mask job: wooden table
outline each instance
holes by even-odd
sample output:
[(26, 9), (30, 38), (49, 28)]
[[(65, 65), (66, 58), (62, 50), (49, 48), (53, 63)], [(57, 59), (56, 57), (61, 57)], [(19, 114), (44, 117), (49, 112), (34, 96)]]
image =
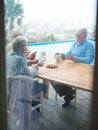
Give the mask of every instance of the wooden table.
[[(59, 61), (61, 62), (57, 64), (57, 68), (48, 68), (47, 69), (46, 64), (42, 67), (40, 67), (38, 74), (37, 72), (37, 77), (50, 81), (54, 81), (60, 84), (62, 84), (66, 86), (72, 87), (76, 89), (79, 89), (91, 92), (93, 92), (93, 73), (94, 69), (93, 66), (87, 64), (81, 63), (69, 62), (66, 60), (61, 60), (63, 61)], [(54, 58), (47, 58), (47, 61), (50, 62), (54, 62)], [(75, 101), (75, 107), (76, 105), (76, 99)]]

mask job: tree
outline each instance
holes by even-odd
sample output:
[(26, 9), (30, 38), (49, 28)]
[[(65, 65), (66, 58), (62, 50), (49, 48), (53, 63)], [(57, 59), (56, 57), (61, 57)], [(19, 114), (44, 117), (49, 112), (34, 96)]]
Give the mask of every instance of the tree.
[(7, 33), (8, 31), (11, 36), (11, 32), (15, 25), (15, 21), (17, 24), (17, 25), (21, 26), (22, 20), (24, 16), (23, 15), (24, 13), (23, 6), (20, 2), (20, 0), (14, 1), (16, 0), (7, 0), (3, 1), (5, 2), (5, 26)]

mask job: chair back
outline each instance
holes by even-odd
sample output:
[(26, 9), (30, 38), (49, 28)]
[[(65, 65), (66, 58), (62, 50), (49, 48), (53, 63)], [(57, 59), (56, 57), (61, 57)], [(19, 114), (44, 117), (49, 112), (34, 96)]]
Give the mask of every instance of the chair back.
[(26, 130), (31, 130), (31, 115), (32, 105), (28, 103), (26, 104), (25, 104), (22, 102), (20, 102), (20, 99), (25, 99), (32, 102), (32, 93), (34, 81), (33, 80), (31, 77), (20, 75), (16, 75), (18, 76), (8, 76), (7, 78), (7, 82), (8, 98), (8, 109), (12, 114), (17, 116), (20, 121), (21, 124), (23, 128), (21, 129)]

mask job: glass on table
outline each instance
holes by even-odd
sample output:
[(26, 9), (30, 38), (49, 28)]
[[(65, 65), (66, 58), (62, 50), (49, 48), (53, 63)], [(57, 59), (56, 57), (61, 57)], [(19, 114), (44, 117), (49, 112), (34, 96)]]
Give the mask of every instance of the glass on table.
[(38, 59), (40, 63), (45, 63), (46, 59), (46, 52), (44, 51), (43, 50), (40, 54), (39, 58)]
[(57, 54), (55, 54), (55, 57), (56, 63), (60, 63), (61, 59), (61, 55)]

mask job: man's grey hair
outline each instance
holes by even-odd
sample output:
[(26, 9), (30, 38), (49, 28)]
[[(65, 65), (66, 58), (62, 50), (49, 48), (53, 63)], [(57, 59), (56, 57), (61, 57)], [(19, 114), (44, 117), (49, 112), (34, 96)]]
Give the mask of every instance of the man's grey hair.
[(83, 35), (87, 37), (88, 33), (87, 29), (86, 28), (82, 28), (83, 32)]
[(85, 28), (78, 28), (77, 31), (80, 31), (81, 29), (82, 35), (84, 35), (86, 38), (88, 34), (88, 30)]

